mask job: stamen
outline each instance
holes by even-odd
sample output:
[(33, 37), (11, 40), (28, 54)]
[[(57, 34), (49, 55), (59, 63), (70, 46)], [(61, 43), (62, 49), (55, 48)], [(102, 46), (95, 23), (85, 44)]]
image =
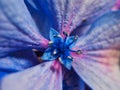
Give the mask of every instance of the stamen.
[(82, 52), (83, 51), (80, 50), (76, 51), (76, 54), (81, 54)]
[(62, 60), (60, 56), (58, 59), (61, 63)]
[(67, 58), (71, 60), (72, 61), (73, 61), (73, 57), (69, 56)]
[(57, 50), (55, 49), (54, 48), (53, 55), (56, 55), (57, 54)]
[(51, 47), (59, 47), (57, 46), (52, 42), (54, 41), (51, 41), (47, 44)]
[(69, 49), (70, 52), (77, 52), (77, 51)]
[(76, 35), (74, 39), (76, 41), (78, 39), (78, 35)]
[(64, 34), (67, 38), (68, 34), (67, 32), (63, 32), (63, 36)]
[(64, 47), (68, 36), (67, 32), (63, 32), (63, 33), (65, 36), (63, 47)]
[(53, 41), (49, 41), (48, 45), (49, 43), (49, 45), (53, 44)]
[(38, 52), (38, 50), (36, 49), (31, 49), (35, 52)]
[(83, 52), (80, 50), (76, 50), (78, 51), (69, 49), (70, 52), (75, 52), (77, 54), (81, 54)]
[(54, 35), (54, 37), (60, 37), (61, 39), (61, 35), (59, 33), (58, 35)]

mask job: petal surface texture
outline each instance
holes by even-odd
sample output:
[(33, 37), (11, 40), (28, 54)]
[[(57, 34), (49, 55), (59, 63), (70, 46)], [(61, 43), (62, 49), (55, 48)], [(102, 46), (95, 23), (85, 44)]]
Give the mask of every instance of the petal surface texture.
[[(73, 69), (69, 70), (62, 70), (64, 71), (64, 75), (63, 86), (63, 90), (87, 90), (85, 88), (85, 84), (77, 74)], [(88, 90), (89, 90), (89, 89), (88, 88)]]
[[(44, 48), (46, 46), (47, 40), (39, 34), (36, 32), (37, 28), (32, 19), (24, 3), (24, 0), (9, 0), (9, 2), (6, 0), (0, 0), (0, 17), (1, 15), (0, 20), (0, 53), (2, 52), (2, 54), (1, 55), (7, 52), (8, 51), (13, 51), (17, 49), (17, 50), (27, 48)], [(2, 48), (6, 48), (4, 49), (2, 50)], [(19, 1), (19, 5), (18, 3)]]
[(62, 77), (61, 64), (60, 66), (59, 62), (53, 61), (55, 62), (50, 61), (52, 62), (47, 62), (36, 66), (31, 68), (27, 69), (24, 71), (9, 75), (10, 76), (6, 76), (3, 80), (2, 85), (2, 90), (62, 90)]
[(13, 73), (24, 70), (25, 69), (29, 68), (38, 64), (39, 64), (39, 63), (36, 56), (35, 55), (31, 50), (26, 50), (28, 51), (21, 51), (10, 54), (8, 54), (10, 55), (2, 58), (0, 58), (0, 79), (4, 77), (3, 76), (7, 75), (11, 73)]
[(106, 14), (101, 17), (94, 23), (89, 31), (88, 35), (85, 36), (83, 40), (83, 37), (79, 38), (78, 43), (75, 44), (76, 49), (81, 49), (82, 53), (81, 55), (77, 55), (73, 61), (73, 66), (75, 70), (90, 87), (94, 90), (119, 90), (120, 86), (120, 11), (116, 11), (118, 12), (111, 12)]
[[(87, 21), (87, 23), (92, 21), (98, 17), (99, 16), (111, 9), (112, 5), (113, 6), (115, 2), (115, 0), (41, 0), (37, 1), (39, 2), (42, 8), (44, 8), (44, 9), (47, 14), (52, 20), (53, 22), (54, 20), (55, 25), (52, 26), (54, 27), (53, 28), (61, 30), (68, 32), (69, 32), (76, 28), (77, 26), (82, 24), (82, 23)], [(55, 26), (59, 28), (55, 28), (54, 26)]]
[(43, 9), (42, 9), (37, 1), (38, 0), (24, 0), (25, 3), (30, 13), (36, 24), (39, 29), (37, 30), (39, 30), (38, 33), (42, 34), (45, 38), (49, 38), (49, 32), (51, 24), (51, 23), (48, 17), (45, 13)]

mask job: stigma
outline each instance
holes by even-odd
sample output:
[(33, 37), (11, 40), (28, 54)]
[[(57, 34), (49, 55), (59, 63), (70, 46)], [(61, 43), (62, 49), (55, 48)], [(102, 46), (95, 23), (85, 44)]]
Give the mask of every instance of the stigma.
[(71, 55), (70, 53), (72, 52), (76, 54), (81, 54), (81, 50), (76, 50), (78, 51), (71, 50), (71, 49), (74, 45), (78, 38), (77, 34), (76, 36), (70, 36), (66, 33), (68, 32), (63, 32), (64, 38), (55, 30), (51, 28), (50, 33), (50, 41), (48, 47), (41, 58), (43, 60), (49, 60), (47, 61), (55, 60), (59, 60), (62, 65), (63, 63), (63, 67), (64, 66), (68, 69), (70, 70), (72, 65), (72, 62), (74, 59)]

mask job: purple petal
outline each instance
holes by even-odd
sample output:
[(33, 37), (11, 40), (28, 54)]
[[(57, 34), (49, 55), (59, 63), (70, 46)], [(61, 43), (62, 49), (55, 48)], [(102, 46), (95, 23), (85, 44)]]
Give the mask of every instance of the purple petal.
[(2, 90), (62, 90), (62, 74), (61, 67), (59, 63), (54, 62), (50, 61), (52, 62), (46, 62), (42, 64), (36, 66), (32, 68), (30, 68), (21, 72), (20, 72), (6, 76), (3, 80), (2, 83)]
[(90, 28), (92, 23), (91, 24), (82, 26), (79, 26), (71, 32), (71, 36), (74, 35), (76, 35), (81, 36), (86, 34)]
[[(34, 53), (30, 50), (28, 51), (29, 50), (25, 51), (19, 51), (15, 53), (13, 53), (6, 57), (1, 58), (0, 61), (0, 73), (3, 73), (3, 72), (7, 74), (19, 71), (23, 70), (38, 64), (39, 63)], [(2, 75), (4, 74), (0, 74)], [(2, 78), (1, 76), (0, 78)]]
[[(87, 24), (92, 22), (99, 16), (111, 9), (112, 5), (113, 6), (115, 2), (115, 0), (54, 0), (48, 1), (50, 0), (45, 0), (43, 1), (41, 0), (39, 1), (42, 8), (44, 8), (45, 12), (49, 15), (50, 18), (52, 18), (52, 22), (53, 20), (58, 28), (56, 28), (60, 31), (62, 30), (68, 32), (68, 33), (74, 29), (79, 25), (84, 24), (84, 22)], [(53, 27), (54, 29), (54, 24)]]
[(103, 50), (99, 51), (89, 52), (89, 54), (98, 54), (98, 56), (92, 55), (85, 55), (81, 56), (84, 57), (82, 58), (79, 56), (74, 58), (77, 58), (75, 59), (74, 59), (73, 63), (73, 67), (80, 77), (94, 90), (119, 90), (120, 86), (120, 68), (118, 62), (120, 61), (119, 59), (120, 55), (120, 51), (116, 50), (112, 51), (114, 50)]
[(120, 34), (119, 30), (120, 26), (120, 11), (114, 11), (109, 13), (108, 13), (104, 15), (97, 20), (96, 21), (91, 27), (91, 28), (88, 32), (86, 36), (85, 34), (82, 38), (81, 36), (76, 43), (75, 47), (76, 49), (78, 48), (87, 51), (99, 50), (104, 49), (108, 49), (112, 48), (116, 49), (120, 49)]
[(89, 35), (84, 36), (84, 40), (83, 37), (79, 38), (78, 42), (75, 47), (76, 49), (80, 49), (82, 50), (82, 54), (74, 56), (73, 66), (78, 75), (82, 77), (82, 78), (92, 89), (97, 90), (102, 90), (100, 89), (107, 90), (118, 90), (120, 87), (120, 49), (120, 34), (119, 30), (120, 26), (120, 11), (116, 12), (112, 12), (105, 15), (104, 15), (95, 22), (92, 26), (88, 34)]
[[(37, 29), (29, 13), (30, 12), (28, 12), (23, 0), (19, 1), (19, 0), (9, 0), (9, 2), (6, 0), (1, 0), (0, 3), (0, 17), (1, 15), (0, 20), (0, 48), (10, 48), (10, 49), (14, 48), (18, 49), (29, 48), (44, 48), (46, 45), (48, 41), (46, 39), (36, 32)], [(18, 3), (19, 2), (19, 5)]]

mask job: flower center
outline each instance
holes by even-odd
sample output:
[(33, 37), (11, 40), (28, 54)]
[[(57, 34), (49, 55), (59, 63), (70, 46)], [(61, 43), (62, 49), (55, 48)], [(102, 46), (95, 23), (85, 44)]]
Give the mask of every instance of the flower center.
[(71, 64), (73, 60), (73, 58), (70, 53), (73, 52), (77, 53), (75, 54), (79, 54), (82, 52), (79, 50), (76, 51), (72, 50), (71, 49), (76, 41), (77, 41), (78, 37), (79, 36), (67, 36), (69, 35), (65, 32), (63, 32), (63, 35), (66, 37), (62, 38), (62, 37), (57, 31), (53, 30), (52, 30), (50, 34), (50, 37), (51, 41), (49, 42), (49, 46), (46, 50), (42, 57), (42, 60), (53, 60), (58, 59), (67, 69), (71, 69)]

